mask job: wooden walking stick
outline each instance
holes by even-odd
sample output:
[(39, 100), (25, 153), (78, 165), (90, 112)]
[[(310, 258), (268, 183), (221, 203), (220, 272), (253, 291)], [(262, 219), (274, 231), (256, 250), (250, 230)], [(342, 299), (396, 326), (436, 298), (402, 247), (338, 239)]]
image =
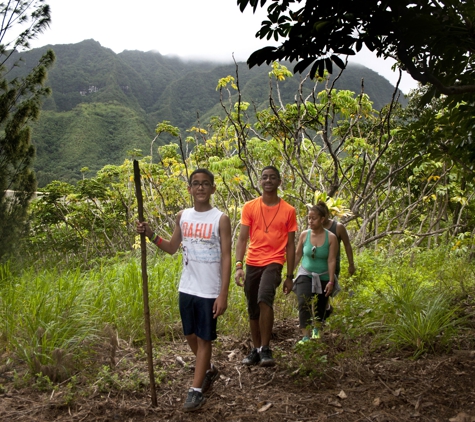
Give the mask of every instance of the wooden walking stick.
[[(143, 291), (144, 313), (147, 355), (151, 391), (152, 407), (158, 407), (155, 385), (153, 362), (153, 353), (151, 336), (150, 314), (148, 296), (148, 280), (146, 254), (146, 244), (145, 233), (140, 233), (141, 241), (141, 261), (142, 277)], [(143, 201), (141, 185), (141, 179), (139, 165), (137, 160), (133, 160), (135, 186), (136, 190), (136, 195), (138, 206), (138, 214), (139, 222), (144, 222), (143, 209)]]

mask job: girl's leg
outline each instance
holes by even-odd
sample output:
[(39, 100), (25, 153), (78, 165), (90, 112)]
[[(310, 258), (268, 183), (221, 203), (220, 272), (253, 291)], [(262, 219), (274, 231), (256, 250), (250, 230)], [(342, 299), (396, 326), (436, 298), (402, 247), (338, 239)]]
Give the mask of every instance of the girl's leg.
[[(323, 293), (318, 295), (318, 298), (316, 308), (317, 319), (321, 322), (324, 321), (327, 307), (328, 299), (329, 298), (325, 296), (325, 293)], [(324, 292), (325, 286), (326, 288), (327, 281), (322, 281), (322, 289)]]
[(303, 335), (308, 337), (310, 332), (309, 328), (312, 324), (313, 315), (312, 310), (312, 285), (311, 278), (306, 276), (300, 276), (296, 281), (296, 291), (298, 300), (299, 318), (299, 325)]

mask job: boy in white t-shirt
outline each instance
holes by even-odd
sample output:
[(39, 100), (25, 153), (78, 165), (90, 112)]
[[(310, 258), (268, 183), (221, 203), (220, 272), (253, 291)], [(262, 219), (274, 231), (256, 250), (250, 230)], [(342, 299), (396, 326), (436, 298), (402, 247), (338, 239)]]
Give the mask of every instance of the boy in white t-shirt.
[(217, 188), (214, 184), (214, 176), (208, 169), (196, 169), (190, 176), (188, 190), (193, 197), (194, 207), (183, 210), (177, 214), (175, 227), (170, 241), (155, 235), (146, 222), (137, 222), (137, 233), (143, 233), (162, 250), (173, 255), (182, 244), (183, 256), (183, 267), (179, 288), (179, 305), (184, 334), (192, 351), (197, 358), (192, 386), (189, 390), (184, 405), (184, 411), (192, 411), (200, 409), (206, 400), (204, 396), (217, 378), (219, 371), (211, 362), (212, 350), (212, 341), (216, 339), (217, 317), (226, 311), (231, 269), (231, 226), (229, 217), (211, 205), (210, 198)]

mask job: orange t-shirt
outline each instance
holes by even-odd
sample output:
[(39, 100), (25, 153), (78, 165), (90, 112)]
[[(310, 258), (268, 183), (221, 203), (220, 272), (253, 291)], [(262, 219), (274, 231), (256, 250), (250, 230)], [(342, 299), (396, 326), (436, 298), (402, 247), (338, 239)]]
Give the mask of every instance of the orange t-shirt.
[(246, 263), (253, 266), (264, 266), (274, 263), (284, 264), (286, 259), (285, 254), (288, 241), (288, 233), (297, 231), (296, 209), (282, 199), (277, 206), (270, 207), (264, 204), (261, 197), (245, 203), (242, 210), (241, 225), (249, 226), (249, 231), (250, 241), (246, 258)]

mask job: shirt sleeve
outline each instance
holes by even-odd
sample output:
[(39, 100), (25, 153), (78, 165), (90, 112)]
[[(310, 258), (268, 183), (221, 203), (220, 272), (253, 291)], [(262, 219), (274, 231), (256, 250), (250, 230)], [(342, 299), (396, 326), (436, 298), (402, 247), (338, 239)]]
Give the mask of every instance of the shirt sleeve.
[(288, 232), (296, 232), (298, 227), (297, 222), (296, 215), (296, 211), (294, 207), (291, 207), (290, 217), (289, 226)]
[(245, 203), (242, 209), (241, 216), (241, 224), (247, 226), (251, 226), (251, 220), (250, 205), (249, 203)]

